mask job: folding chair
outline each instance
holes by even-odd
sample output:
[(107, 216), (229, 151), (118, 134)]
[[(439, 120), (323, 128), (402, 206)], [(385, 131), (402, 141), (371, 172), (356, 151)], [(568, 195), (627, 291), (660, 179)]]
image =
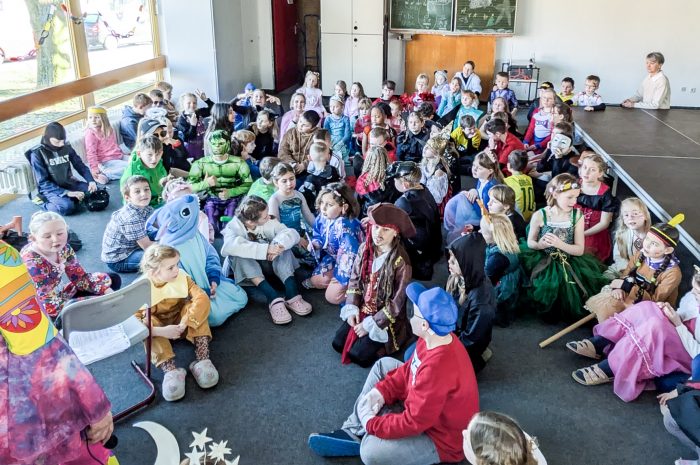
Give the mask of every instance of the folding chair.
[[(99, 331), (123, 323), (126, 332), (131, 346), (141, 343), (145, 339), (146, 350), (145, 373), (136, 361), (132, 360), (131, 364), (144, 383), (149, 387), (149, 395), (144, 399), (115, 414), (113, 418), (117, 421), (145, 407), (155, 399), (155, 388), (151, 378), (151, 285), (148, 279), (139, 279), (128, 286), (107, 295), (94, 297), (67, 305), (61, 312), (63, 336), (69, 344), (71, 333), (75, 331)], [(135, 318), (134, 313), (145, 305), (147, 310), (147, 328)]]

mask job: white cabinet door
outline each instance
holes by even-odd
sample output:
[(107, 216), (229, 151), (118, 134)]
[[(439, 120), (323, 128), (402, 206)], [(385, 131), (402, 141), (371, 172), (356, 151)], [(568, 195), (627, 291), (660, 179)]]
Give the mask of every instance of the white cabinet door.
[(353, 47), (352, 36), (349, 34), (334, 34), (322, 33), (321, 38), (321, 67), (322, 91), (324, 96), (328, 96), (333, 95), (335, 84), (337, 80), (343, 80), (347, 82), (352, 79), (352, 69)]
[(384, 10), (384, 1), (380, 0), (352, 0), (352, 2), (345, 0), (346, 3), (352, 3), (352, 34), (383, 34)]
[(349, 0), (321, 0), (320, 9), (321, 21), (320, 19), (321, 32), (326, 33), (349, 34), (352, 30), (351, 26), (352, 16), (352, 2)]
[(380, 97), (383, 72), (383, 35), (364, 35), (356, 34), (352, 36), (352, 81), (358, 81), (362, 83), (366, 94), (372, 97)]

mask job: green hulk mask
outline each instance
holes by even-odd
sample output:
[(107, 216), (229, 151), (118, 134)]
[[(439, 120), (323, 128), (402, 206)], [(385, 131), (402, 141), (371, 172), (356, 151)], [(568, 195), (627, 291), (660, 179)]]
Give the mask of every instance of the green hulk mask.
[(228, 157), (231, 147), (227, 132), (223, 130), (215, 130), (210, 135), (207, 141), (208, 144), (214, 159), (217, 160), (225, 161)]

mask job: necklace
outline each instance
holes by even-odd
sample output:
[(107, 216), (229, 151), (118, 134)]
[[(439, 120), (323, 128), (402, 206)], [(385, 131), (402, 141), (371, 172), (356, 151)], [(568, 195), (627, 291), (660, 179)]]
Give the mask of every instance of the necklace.
[(638, 251), (642, 249), (643, 243), (643, 238), (638, 236), (634, 231), (633, 234), (633, 238), (634, 236), (633, 245), (634, 249)]

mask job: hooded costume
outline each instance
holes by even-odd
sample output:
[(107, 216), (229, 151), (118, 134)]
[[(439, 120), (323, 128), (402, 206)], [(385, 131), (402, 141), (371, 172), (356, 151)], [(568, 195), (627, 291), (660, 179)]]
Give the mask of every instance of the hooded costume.
[(120, 192), (126, 182), (131, 176), (140, 175), (147, 179), (151, 192), (151, 197), (150, 206), (156, 208), (162, 203), (161, 195), (162, 191), (161, 179), (165, 178), (168, 174), (163, 165), (162, 160), (159, 160), (157, 164), (154, 168), (150, 168), (145, 165), (141, 159), (137, 151), (133, 151), (128, 161), (128, 164), (120, 180)]
[[(0, 463), (18, 465), (42, 464), (53, 465), (88, 459), (87, 446), (80, 433), (109, 413), (111, 405), (102, 389), (58, 333), (37, 298), (32, 281), (17, 251), (0, 240), (0, 287), (3, 296), (0, 300), (0, 396)], [(103, 463), (107, 461), (108, 452), (99, 444), (89, 445), (91, 453)]]
[(219, 256), (215, 249), (199, 231), (198, 224), (199, 203), (197, 198), (193, 195), (186, 195), (168, 203), (154, 212), (146, 222), (147, 230), (157, 229), (156, 241), (176, 248), (180, 254), (179, 266), (189, 275), (196, 284), (211, 296), (211, 283), (217, 283), (215, 294), (211, 299), (211, 308), (208, 319), (210, 327), (220, 326), (226, 319), (243, 308), (247, 303), (247, 293), (231, 280), (223, 275)]
[(485, 365), (482, 355), (491, 342), (493, 322), (496, 310), (496, 294), (491, 282), (486, 276), (484, 270), (486, 251), (486, 244), (481, 233), (471, 233), (458, 238), (447, 247), (455, 257), (459, 265), (462, 275), (458, 280), (457, 288), (453, 295), (459, 306), (459, 317), (456, 333), (468, 352), (475, 372), (479, 372)]

